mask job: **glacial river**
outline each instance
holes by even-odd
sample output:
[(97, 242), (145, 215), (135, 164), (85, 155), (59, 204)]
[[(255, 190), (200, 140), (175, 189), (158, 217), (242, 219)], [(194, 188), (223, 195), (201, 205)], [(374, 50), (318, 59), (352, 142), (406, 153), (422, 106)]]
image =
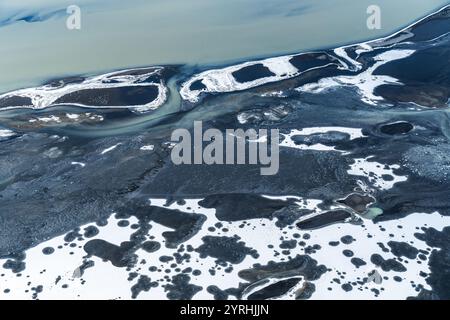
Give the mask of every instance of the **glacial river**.
[[(50, 78), (84, 74), (96, 74), (117, 69), (158, 64), (208, 64), (219, 65), (256, 58), (328, 47), (370, 39), (389, 34), (446, 4), (446, 0), (379, 0), (375, 3), (381, 7), (382, 26), (380, 30), (369, 30), (366, 25), (368, 5), (374, 4), (374, 0), (280, 0), (276, 1), (258, 0), (132, 0), (125, 1), (111, 0), (44, 0), (40, 1), (22, 0), (0, 0), (0, 84), (0, 92), (36, 85)], [(81, 9), (81, 30), (70, 30), (65, 26), (68, 15), (66, 10), (69, 5), (78, 5)]]

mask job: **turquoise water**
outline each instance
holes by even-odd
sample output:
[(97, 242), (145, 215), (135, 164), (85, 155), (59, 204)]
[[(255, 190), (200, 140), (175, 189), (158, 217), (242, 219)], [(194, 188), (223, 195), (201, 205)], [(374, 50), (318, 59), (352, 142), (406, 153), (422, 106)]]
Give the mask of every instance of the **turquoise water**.
[[(366, 27), (367, 7), (372, 4), (373, 0), (279, 0), (275, 1), (263, 0), (131, 0), (127, 1), (59, 0), (30, 1), (0, 0), (0, 37), (2, 44), (0, 48), (0, 92), (38, 84), (49, 78), (80, 74), (92, 74), (121, 68), (159, 64), (226, 64), (234, 61), (333, 46), (374, 38), (391, 33), (447, 3), (447, 0), (380, 0), (376, 2), (382, 9), (382, 29), (370, 30)], [(81, 30), (70, 30), (66, 28), (67, 6), (74, 4), (81, 8)]]

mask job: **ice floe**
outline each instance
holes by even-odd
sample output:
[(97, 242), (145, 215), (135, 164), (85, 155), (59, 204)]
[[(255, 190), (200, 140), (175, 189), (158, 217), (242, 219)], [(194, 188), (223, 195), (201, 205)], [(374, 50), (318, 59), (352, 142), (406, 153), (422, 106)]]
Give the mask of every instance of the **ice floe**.
[(117, 144), (112, 146), (105, 149), (101, 152), (101, 155), (103, 155), (114, 150), (115, 149), (120, 145), (122, 144), (120, 143)]
[(381, 190), (385, 190), (390, 189), (398, 182), (407, 181), (408, 176), (403, 176), (395, 174), (394, 170), (401, 168), (399, 165), (387, 165), (379, 163), (375, 161), (371, 161), (371, 157), (364, 159), (355, 159), (355, 163), (351, 165), (351, 168), (348, 172), (349, 174), (359, 176), (365, 176), (373, 185), (375, 187)]
[(274, 105), (276, 106), (271, 106), (263, 109), (259, 108), (251, 110), (248, 110), (241, 112), (237, 115), (237, 119), (240, 124), (254, 123), (267, 122), (275, 122), (279, 121), (288, 115), (291, 111), (290, 107), (283, 105)]
[(72, 165), (77, 165), (81, 167), (85, 167), (87, 165), (85, 163), (79, 162), (71, 162)]
[(11, 137), (15, 135), (16, 135), (16, 133), (10, 130), (6, 129), (0, 129), (0, 138), (4, 138)]
[(399, 85), (403, 84), (397, 79), (386, 75), (373, 75), (374, 71), (379, 67), (389, 62), (406, 58), (412, 55), (416, 51), (412, 50), (389, 50), (391, 51), (384, 52), (374, 57), (375, 63), (364, 71), (358, 74), (351, 76), (339, 76), (320, 79), (318, 82), (306, 84), (296, 89), (297, 91), (307, 93), (320, 93), (331, 89), (335, 87), (344, 86), (351, 86), (357, 88), (358, 92), (361, 96), (362, 101), (372, 105), (377, 105), (375, 103), (384, 99), (374, 93), (375, 89), (380, 86), (386, 84), (395, 84)]
[(153, 151), (154, 149), (154, 145), (145, 145), (144, 147), (143, 145), (140, 149), (140, 150), (145, 151)]
[[(215, 93), (241, 91), (268, 83), (275, 82), (288, 79), (299, 75), (310, 70), (324, 67), (323, 65), (319, 67), (312, 67), (306, 70), (301, 71), (294, 66), (291, 61), (296, 55), (283, 56), (256, 61), (247, 62), (219, 69), (208, 70), (194, 76), (181, 85), (180, 93), (182, 98), (193, 103), (197, 102), (201, 93)], [(252, 80), (243, 82), (239, 82), (233, 74), (253, 66), (261, 66), (266, 68), (271, 74)], [(335, 63), (335, 58), (327, 54), (325, 54), (330, 61), (327, 65)], [(193, 85), (200, 82), (203, 88), (197, 89), (191, 89)]]
[(34, 128), (50, 126), (59, 125), (64, 125), (82, 123), (96, 123), (100, 122), (104, 120), (103, 116), (98, 114), (94, 114), (90, 112), (85, 113), (81, 113), (77, 114), (71, 113), (56, 113), (51, 115), (43, 116), (32, 116), (27, 120), (28, 124), (23, 124), (22, 127), (27, 128)]
[(46, 117), (40, 117), (36, 119), (30, 119), (29, 122), (32, 123), (39, 121), (40, 122), (53, 122), (60, 123), (61, 121), (62, 120), (58, 117), (53, 115)]
[[(291, 130), (290, 134), (281, 134), (285, 137), (280, 144), (281, 147), (285, 147), (298, 149), (303, 150), (331, 151), (337, 151), (334, 146), (330, 146), (319, 143), (310, 144), (302, 143), (296, 143), (291, 139), (296, 136), (304, 136), (304, 137), (316, 134), (330, 133), (334, 132), (338, 132), (343, 133), (348, 135), (349, 140), (352, 140), (363, 137), (362, 129), (357, 128), (335, 127), (311, 127), (309, 128), (297, 129)], [(340, 151), (344, 153), (346, 152)]]
[[(69, 105), (90, 108), (125, 108), (140, 112), (154, 110), (164, 104), (167, 98), (167, 89), (162, 80), (157, 81), (153, 80), (149, 81), (153, 77), (158, 77), (164, 68), (161, 67), (155, 67), (151, 68), (143, 68), (123, 70), (77, 80), (67, 83), (63, 80), (57, 83), (48, 84), (38, 87), (22, 89), (10, 92), (0, 95), (0, 105), (3, 110), (22, 108), (43, 109), (50, 107), (64, 105)], [(92, 103), (87, 104), (79, 101), (81, 98), (77, 94), (85, 93), (90, 90), (92, 95), (98, 95), (102, 90), (123, 89), (132, 89), (135, 88), (152, 88), (158, 91), (155, 98), (140, 104), (118, 105), (105, 103), (104, 98), (90, 97)]]

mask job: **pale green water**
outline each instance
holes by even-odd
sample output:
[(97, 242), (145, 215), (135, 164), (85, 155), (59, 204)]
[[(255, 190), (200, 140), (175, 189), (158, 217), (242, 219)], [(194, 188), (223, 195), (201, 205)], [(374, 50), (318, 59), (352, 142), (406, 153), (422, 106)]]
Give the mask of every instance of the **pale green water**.
[[(105, 1), (84, 0), (80, 1), (52, 0), (33, 1), (29, 0), (0, 0), (0, 18), (4, 20), (12, 8), (16, 12), (23, 8), (45, 8), (46, 2), (50, 8), (63, 9), (70, 4), (78, 4), (82, 10), (82, 30), (67, 30), (65, 22), (67, 16), (61, 15), (42, 22), (30, 23), (21, 21), (0, 26), (0, 92), (38, 84), (45, 79), (69, 75), (97, 73), (114, 69), (147, 65), (180, 63), (197, 64), (223, 64), (233, 61), (334, 46), (375, 38), (388, 34), (447, 4), (448, 0), (241, 0), (130, 0), (120, 3), (115, 0)], [(382, 8), (382, 30), (369, 30), (366, 26), (366, 8), (373, 3)]]

